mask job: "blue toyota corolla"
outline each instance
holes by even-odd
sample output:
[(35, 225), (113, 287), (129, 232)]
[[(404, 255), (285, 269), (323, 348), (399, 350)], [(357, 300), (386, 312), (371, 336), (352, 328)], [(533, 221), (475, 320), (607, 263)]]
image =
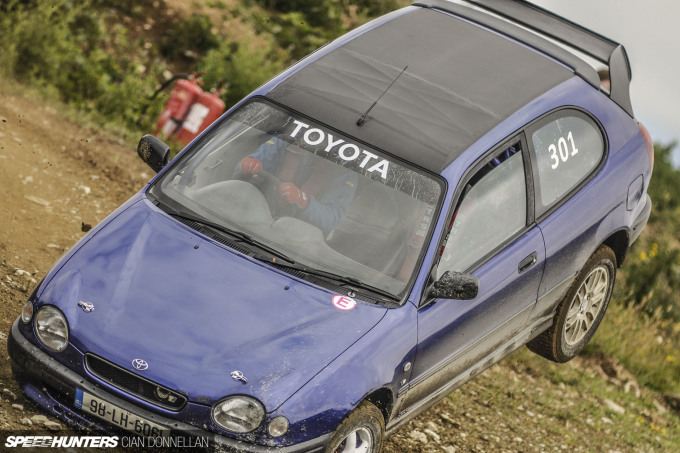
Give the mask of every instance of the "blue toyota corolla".
[[(422, 1), (379, 18), (334, 41), (265, 84), (225, 114), (169, 163), (167, 146), (150, 135), (141, 140), (137, 152), (158, 174), (146, 187), (108, 217), (59, 260), (29, 298), (7, 341), (13, 372), (25, 394), (49, 412), (80, 427), (153, 436), (201, 433), (226, 452), (380, 452), (384, 437), (522, 345), (557, 363), (576, 356), (593, 336), (607, 309), (617, 271), (647, 221), (652, 207), (647, 192), (654, 162), (650, 135), (634, 117), (629, 94), (630, 66), (623, 46), (521, 0)], [(609, 86), (598, 78), (598, 67), (607, 68)]]

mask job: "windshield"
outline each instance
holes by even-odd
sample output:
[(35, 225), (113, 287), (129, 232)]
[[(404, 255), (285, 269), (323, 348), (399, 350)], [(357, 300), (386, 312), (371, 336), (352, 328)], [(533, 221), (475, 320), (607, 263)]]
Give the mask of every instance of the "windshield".
[(441, 193), (441, 184), (433, 177), (407, 167), (382, 153), (303, 117), (263, 101), (256, 101), (245, 105), (216, 127), (187, 155), (170, 169), (151, 189), (152, 194), (201, 217), (212, 223), (243, 233), (286, 256), (299, 265), (354, 279), (397, 296), (406, 289), (424, 246)]

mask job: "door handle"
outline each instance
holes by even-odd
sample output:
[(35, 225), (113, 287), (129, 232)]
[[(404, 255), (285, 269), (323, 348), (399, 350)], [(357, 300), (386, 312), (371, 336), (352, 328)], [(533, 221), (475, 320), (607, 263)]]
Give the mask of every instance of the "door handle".
[(518, 271), (520, 274), (530, 269), (537, 261), (537, 256), (536, 252), (532, 252), (532, 253), (520, 262), (518, 266)]

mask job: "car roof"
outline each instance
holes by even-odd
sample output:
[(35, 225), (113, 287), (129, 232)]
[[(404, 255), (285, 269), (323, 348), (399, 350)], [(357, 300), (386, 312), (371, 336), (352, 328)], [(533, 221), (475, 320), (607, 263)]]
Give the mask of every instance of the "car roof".
[[(327, 51), (274, 87), (266, 96), (301, 113), (414, 164), (438, 173), (472, 144), (507, 117), (540, 95), (574, 76), (574, 72), (565, 66), (504, 36), (447, 13), (420, 7), (410, 7), (397, 16)], [(356, 123), (376, 102), (361, 126)]]

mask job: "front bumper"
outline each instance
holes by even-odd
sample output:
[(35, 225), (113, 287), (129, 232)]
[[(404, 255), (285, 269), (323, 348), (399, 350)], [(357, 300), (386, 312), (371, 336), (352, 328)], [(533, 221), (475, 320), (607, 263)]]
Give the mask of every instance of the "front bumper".
[(78, 428), (99, 431), (116, 435), (134, 436), (134, 433), (119, 431), (116, 427), (77, 409), (73, 404), (75, 389), (79, 388), (95, 396), (172, 430), (173, 435), (208, 438), (211, 446), (221, 451), (239, 453), (314, 453), (323, 452), (330, 439), (330, 434), (288, 447), (272, 447), (253, 444), (219, 435), (212, 432), (199, 430), (193, 426), (152, 413), (110, 394), (60, 363), (27, 340), (20, 332), (17, 319), (11, 329), (7, 344), (12, 370), (24, 394), (51, 414)]

